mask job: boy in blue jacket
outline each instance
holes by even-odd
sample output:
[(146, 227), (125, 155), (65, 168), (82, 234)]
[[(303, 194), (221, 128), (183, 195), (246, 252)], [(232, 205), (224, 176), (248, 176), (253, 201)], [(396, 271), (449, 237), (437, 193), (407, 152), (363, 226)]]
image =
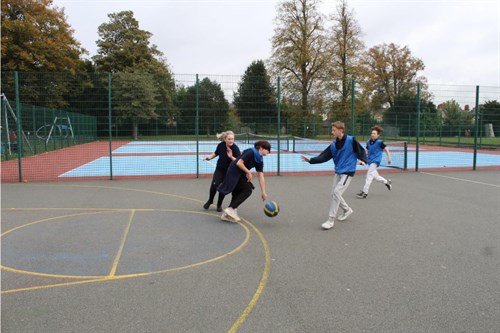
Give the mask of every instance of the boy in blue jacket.
[(331, 229), (334, 225), (339, 206), (344, 211), (338, 218), (339, 222), (344, 220), (354, 212), (347, 204), (342, 195), (349, 185), (356, 171), (356, 166), (359, 159), (361, 165), (365, 165), (367, 161), (366, 152), (356, 139), (352, 136), (345, 134), (345, 125), (342, 121), (337, 121), (332, 124), (332, 134), (336, 139), (319, 155), (312, 158), (301, 156), (302, 160), (311, 164), (323, 163), (333, 159), (335, 173), (333, 181), (333, 185), (331, 195), (332, 199), (330, 207), (328, 220), (322, 224), (323, 229), (327, 230)]

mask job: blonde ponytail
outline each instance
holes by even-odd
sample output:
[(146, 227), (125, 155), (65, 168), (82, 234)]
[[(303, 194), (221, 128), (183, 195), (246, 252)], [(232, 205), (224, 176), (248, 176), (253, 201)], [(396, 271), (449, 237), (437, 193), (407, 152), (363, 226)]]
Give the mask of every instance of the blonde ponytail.
[(221, 141), (225, 141), (225, 140), (228, 135), (233, 135), (234, 137), (234, 133), (231, 131), (224, 131), (226, 132), (218, 133), (216, 135), (217, 139), (219, 139)]

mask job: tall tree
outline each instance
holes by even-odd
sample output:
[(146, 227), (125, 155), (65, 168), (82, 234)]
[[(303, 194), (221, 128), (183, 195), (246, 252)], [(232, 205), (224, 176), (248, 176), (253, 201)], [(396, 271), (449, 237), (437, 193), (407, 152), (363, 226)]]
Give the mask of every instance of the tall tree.
[[(298, 104), (303, 112), (313, 112), (315, 106), (322, 104), (321, 92), (325, 77), (325, 71), (330, 60), (330, 55), (327, 51), (327, 41), (323, 24), (324, 18), (317, 8), (322, 0), (289, 0), (278, 4), (278, 11), (275, 20), (276, 27), (274, 36), (272, 38), (272, 55), (270, 59), (270, 67), (273, 74), (283, 78), (282, 92), (284, 97), (288, 98), (289, 102)], [(301, 96), (299, 100), (294, 96)]]
[[(329, 69), (329, 82), (327, 88), (337, 101), (333, 105), (333, 111), (335, 114), (335, 118), (345, 118), (350, 111), (350, 101), (352, 85), (352, 80), (360, 77), (360, 58), (365, 45), (361, 39), (362, 31), (356, 19), (355, 19), (353, 10), (349, 10), (348, 5), (346, 0), (342, 0), (336, 8), (336, 12), (329, 17), (333, 23), (331, 33), (329, 46), (332, 50), (332, 65)], [(337, 96), (341, 97), (338, 99), (335, 98)]]
[[(1, 59), (3, 72), (14, 71), (24, 72), (21, 78), (20, 93), (22, 99), (40, 105), (55, 107), (67, 105), (62, 95), (70, 93), (71, 86), (63, 81), (68, 79), (68, 75), (74, 75), (81, 67), (83, 70), (83, 62), (79, 59), (86, 51), (80, 47), (80, 43), (73, 37), (73, 31), (68, 24), (63, 10), (53, 6), (51, 0), (28, 1), (24, 0), (1, 1)], [(2, 91), (9, 96), (13, 96), (14, 92), (12, 75), (3, 75), (2, 80)], [(50, 77), (41, 77), (38, 73), (45, 73), (51, 71)], [(57, 72), (65, 72), (63, 74), (53, 74)]]
[(150, 45), (151, 33), (139, 28), (139, 22), (135, 19), (132, 11), (124, 11), (117, 13), (112, 13), (108, 14), (109, 22), (101, 24), (98, 28), (98, 33), (99, 39), (97, 42), (98, 49), (96, 54), (93, 58), (99, 71), (114, 72), (126, 71), (130, 69), (147, 71), (153, 69), (157, 69), (159, 58), (163, 56), (162, 52), (157, 49), (156, 45)]
[(223, 130), (222, 126), (227, 123), (229, 112), (229, 103), (226, 99), (220, 84), (207, 78), (205, 78), (198, 83), (198, 90), (195, 85), (189, 86), (185, 91), (181, 90), (182, 98), (179, 102), (181, 115), (179, 121), (179, 126), (183, 133), (190, 134), (195, 133), (196, 127), (196, 102), (198, 93), (199, 122), (198, 123), (200, 132), (208, 135), (212, 135)]
[(461, 136), (464, 130), (472, 128), (472, 114), (463, 110), (460, 106), (459, 103), (452, 99), (452, 100), (447, 101), (440, 105), (443, 117), (443, 134), (450, 136)]
[[(135, 111), (121, 108), (116, 109), (118, 117), (132, 119), (134, 136), (137, 132), (138, 120), (145, 121), (149, 119), (155, 119), (161, 116), (166, 125), (178, 114), (173, 106), (173, 97), (175, 93), (175, 83), (162, 52), (157, 49), (156, 45), (150, 45), (151, 33), (139, 28), (139, 22), (135, 19), (132, 11), (124, 11), (108, 14), (109, 22), (101, 24), (98, 28), (98, 34), (100, 38), (97, 42), (98, 50), (93, 59), (98, 70), (115, 73), (127, 73), (137, 76), (138, 86), (151, 88), (150, 94), (129, 94), (130, 90), (122, 83), (127, 82), (134, 87), (133, 80), (130, 80), (130, 75), (121, 75), (116, 77), (117, 80), (126, 80), (113, 85), (113, 95), (119, 95), (122, 99), (128, 96), (130, 104), (140, 103), (148, 106), (152, 105), (149, 99), (153, 95), (156, 101), (154, 110), (143, 112), (138, 108), (134, 108)], [(153, 76), (153, 81), (149, 82), (150, 78), (143, 75), (145, 72)], [(131, 98), (144, 98), (137, 101)], [(125, 89), (125, 91), (117, 91), (117, 89)]]
[(410, 49), (406, 46), (400, 47), (392, 43), (371, 47), (363, 56), (361, 62), (364, 68), (364, 75), (366, 79), (363, 83), (363, 88), (372, 94), (372, 101), (375, 107), (379, 108), (386, 104), (392, 107), (396, 97), (406, 94), (412, 94), (416, 95), (418, 81), (425, 82), (425, 78), (418, 76), (419, 71), (423, 71), (425, 66), (422, 60), (412, 56)]
[(120, 72), (113, 75), (114, 86), (113, 107), (117, 112), (118, 116), (118, 120), (125, 119), (130, 119), (132, 122), (132, 136), (136, 141), (138, 137), (138, 125), (142, 122), (148, 121), (150, 119), (155, 119), (159, 116), (154, 112), (158, 102), (156, 98), (158, 91), (155, 86), (153, 75), (146, 73), (124, 72)]
[(263, 131), (276, 130), (272, 125), (276, 125), (277, 113), (276, 104), (275, 100), (276, 96), (264, 63), (261, 59), (253, 62), (246, 70), (238, 86), (237, 92), (234, 93), (234, 104), (241, 121), (247, 124), (255, 123), (255, 131), (259, 132)]

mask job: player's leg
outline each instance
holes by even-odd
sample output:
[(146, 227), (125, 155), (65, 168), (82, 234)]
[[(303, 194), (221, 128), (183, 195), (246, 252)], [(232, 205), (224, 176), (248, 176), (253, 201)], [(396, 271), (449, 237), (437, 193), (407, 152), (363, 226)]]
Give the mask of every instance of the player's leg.
[(232, 199), (229, 205), (230, 206), (223, 211), (237, 221), (241, 220), (240, 219), (237, 212), (237, 208), (251, 195), (253, 191), (253, 187), (251, 183), (245, 177), (241, 177), (235, 189), (232, 193)]
[[(213, 184), (215, 185), (214, 187), (214, 191), (216, 191), (217, 188), (224, 180), (226, 172), (224, 172), (220, 170), (216, 170), (215, 174), (214, 172), (214, 177)], [(218, 196), (217, 207), (217, 211), (220, 212), (222, 211), (222, 204), (225, 197), (225, 195), (221, 193), (220, 192)], [(214, 194), (215, 197), (215, 192)]]
[(209, 192), (209, 198), (205, 204), (203, 206), (204, 209), (208, 209), (213, 202), (215, 195), (217, 191), (217, 188), (220, 183), (221, 182), (217, 183), (218, 176), (216, 175), (218, 174), (217, 169), (214, 173), (210, 187)]
[(343, 175), (335, 174), (333, 180), (331, 195), (331, 202), (329, 212), (329, 216), (328, 220), (321, 225), (325, 229), (329, 229), (333, 227), (335, 218), (337, 214), (339, 207), (346, 210), (349, 209), (345, 201), (342, 196), (342, 194), (345, 190), (349, 184), (351, 180), (349, 176)]
[(369, 166), (366, 176), (366, 179), (365, 184), (363, 188), (363, 192), (366, 194), (368, 194), (371, 184), (375, 176), (378, 175), (376, 163), (371, 163)]
[(342, 221), (346, 219), (353, 211), (352, 210), (348, 205), (343, 197), (343, 194), (348, 187), (352, 179), (352, 177), (347, 175), (340, 175), (341, 177), (339, 182), (336, 187), (333, 191), (333, 195), (336, 196), (334, 200), (338, 201), (338, 207), (342, 209), (343, 210), (343, 214), (341, 214), (338, 218), (338, 220)]
[(373, 175), (373, 179), (376, 181), (383, 183), (388, 189), (389, 190), (393, 189), (392, 188), (391, 181), (390, 179), (387, 179), (381, 176), (380, 175), (378, 172), (377, 167), (374, 171)]

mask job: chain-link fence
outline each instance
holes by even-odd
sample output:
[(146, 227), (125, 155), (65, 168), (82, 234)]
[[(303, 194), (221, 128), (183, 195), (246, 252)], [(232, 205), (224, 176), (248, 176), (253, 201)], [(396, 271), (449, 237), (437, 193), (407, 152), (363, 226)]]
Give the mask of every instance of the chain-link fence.
[[(372, 125), (381, 125), (385, 130), (382, 138), (388, 142), (406, 142), (415, 156), (406, 161), (408, 168), (418, 170), (419, 165), (426, 165), (424, 158), (440, 158), (417, 154), (430, 149), (422, 147), (445, 147), (472, 153), (474, 158), (457, 154), (463, 167), (476, 168), (475, 156), (479, 150), (486, 149), (488, 153), (498, 157), (500, 146), (500, 87), (427, 85), (415, 87), (413, 95), (391, 97), (387, 103), (366, 103), (360, 88), (356, 86), (350, 109), (340, 112), (328, 101), (305, 110), (281, 98), (280, 81), (267, 78), (217, 75), (173, 75), (170, 79), (152, 74), (126, 74), (88, 73), (82, 74), (1, 72), (2, 112), (2, 181), (23, 180), (28, 173), (33, 180), (48, 179), (35, 176), (50, 171), (56, 176), (50, 179), (63, 179), (83, 165), (92, 165), (94, 173), (76, 173), (80, 178), (151, 177), (210, 174), (214, 167), (202, 163), (202, 157), (211, 153), (217, 144), (216, 134), (230, 129), (237, 134), (251, 134), (253, 139), (266, 139), (280, 150), (271, 170), (279, 174), (290, 167), (285, 163), (296, 163), (284, 154), (302, 153), (319, 153), (331, 140), (331, 122), (338, 120), (345, 121), (348, 133), (356, 136), (361, 143), (369, 139)], [(136, 169), (128, 174), (115, 169), (121, 162)], [(16, 170), (15, 179), (7, 175), (8, 168)], [(56, 160), (47, 165), (50, 155)], [(251, 144), (248, 139), (241, 144)]]

